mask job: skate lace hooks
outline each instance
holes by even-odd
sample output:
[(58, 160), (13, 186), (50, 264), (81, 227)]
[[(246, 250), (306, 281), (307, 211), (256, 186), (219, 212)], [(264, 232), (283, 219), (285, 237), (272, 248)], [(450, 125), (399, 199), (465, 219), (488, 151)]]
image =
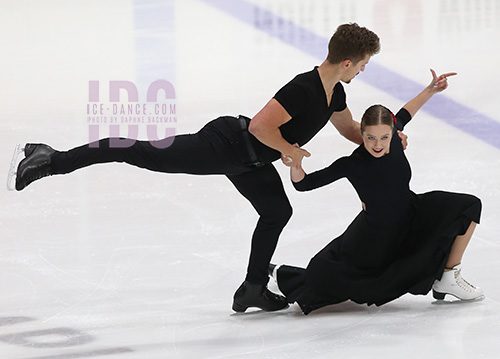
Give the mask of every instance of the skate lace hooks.
[(14, 150), (13, 156), (11, 162), (7, 178), (7, 190), (10, 191), (14, 191), (15, 189), (14, 179), (17, 173), (16, 172), (18, 162), (18, 158), (20, 154), (24, 152), (24, 148), (23, 146), (22, 148), (20, 144), (17, 144)]

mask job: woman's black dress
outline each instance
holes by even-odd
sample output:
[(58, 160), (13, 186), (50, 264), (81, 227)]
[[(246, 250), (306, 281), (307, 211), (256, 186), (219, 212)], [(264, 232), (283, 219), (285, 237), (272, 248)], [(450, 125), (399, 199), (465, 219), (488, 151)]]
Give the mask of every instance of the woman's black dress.
[(409, 189), (411, 170), (396, 129), (402, 130), (412, 116), (403, 108), (396, 116), (397, 120), (388, 155), (376, 158), (369, 154), (362, 144), (348, 157), (340, 158), (328, 167), (308, 175), (300, 182), (294, 184), (297, 190), (306, 191), (320, 187), (345, 177), (351, 182), (366, 207), (354, 220), (342, 235), (331, 242), (313, 257), (306, 269), (282, 265), (278, 271), (278, 285), (290, 303), (297, 302), (305, 314), (324, 306), (350, 300), (359, 303), (382, 305), (407, 293), (426, 295), (436, 279), (440, 279), (456, 236), (464, 234), (472, 221), (479, 224), (481, 209), (481, 201), (473, 195), (435, 191), (417, 195)]

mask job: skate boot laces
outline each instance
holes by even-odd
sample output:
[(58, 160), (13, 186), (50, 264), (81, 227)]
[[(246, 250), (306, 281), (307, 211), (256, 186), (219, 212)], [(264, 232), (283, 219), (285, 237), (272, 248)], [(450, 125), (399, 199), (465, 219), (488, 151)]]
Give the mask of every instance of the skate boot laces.
[(478, 288), (471, 284), (467, 281), (461, 276), (461, 268), (457, 268), (459, 269), (456, 269), (454, 275), (456, 283), (460, 288), (469, 292), (475, 292), (477, 289)]

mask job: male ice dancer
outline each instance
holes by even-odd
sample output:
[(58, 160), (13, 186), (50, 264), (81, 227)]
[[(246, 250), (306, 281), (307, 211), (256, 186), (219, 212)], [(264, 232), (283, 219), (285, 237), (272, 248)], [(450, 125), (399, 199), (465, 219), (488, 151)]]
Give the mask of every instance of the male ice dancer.
[(380, 51), (379, 37), (374, 33), (356, 24), (340, 25), (329, 42), (327, 59), (319, 66), (308, 72), (300, 74), (278, 91), (274, 97), (251, 119), (244, 117), (221, 117), (208, 123), (197, 134), (177, 135), (169, 147), (160, 149), (145, 141), (136, 141), (133, 146), (125, 148), (113, 147), (112, 139), (103, 139), (91, 146), (85, 145), (66, 151), (57, 151), (44, 144), (26, 144), (25, 157), (18, 166), (15, 188), (19, 191), (34, 181), (46, 176), (69, 173), (73, 171), (96, 163), (121, 162), (158, 172), (198, 174), (224, 174), (243, 196), (248, 199), (260, 216), (252, 237), (251, 251), (245, 280), (234, 294), (233, 311), (243, 312), (249, 307), (257, 307), (269, 312), (288, 307), (285, 297), (270, 292), (267, 288), (268, 277), (267, 269), (278, 242), (279, 236), (292, 214), (292, 209), (283, 187), (282, 182), (272, 162), (284, 158), (290, 166), (300, 164), (304, 156), (311, 156), (307, 151), (294, 145), (302, 146), (309, 141), (330, 121), (344, 137), (357, 144), (362, 142), (359, 123), (353, 120), (351, 113), (346, 104), (346, 96), (341, 82), (348, 83), (360, 72), (364, 70), (371, 57)]

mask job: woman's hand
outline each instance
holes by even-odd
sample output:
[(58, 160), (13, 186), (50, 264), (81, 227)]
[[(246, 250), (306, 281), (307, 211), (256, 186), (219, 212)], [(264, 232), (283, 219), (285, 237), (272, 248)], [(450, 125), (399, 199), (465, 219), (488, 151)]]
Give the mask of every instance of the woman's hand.
[(433, 78), (430, 84), (419, 94), (414, 98), (404, 105), (404, 107), (410, 114), (412, 118), (413, 118), (420, 108), (435, 94), (444, 91), (448, 86), (447, 78), (458, 74), (454, 72), (447, 73), (437, 76), (434, 70), (430, 69)]
[(428, 88), (432, 93), (433, 94), (441, 92), (445, 90), (448, 86), (447, 78), (451, 76), (454, 76), (458, 74), (454, 72), (452, 72), (443, 74), (438, 77), (433, 69), (430, 69), (430, 70), (432, 74), (433, 78), (431, 82), (428, 87)]

